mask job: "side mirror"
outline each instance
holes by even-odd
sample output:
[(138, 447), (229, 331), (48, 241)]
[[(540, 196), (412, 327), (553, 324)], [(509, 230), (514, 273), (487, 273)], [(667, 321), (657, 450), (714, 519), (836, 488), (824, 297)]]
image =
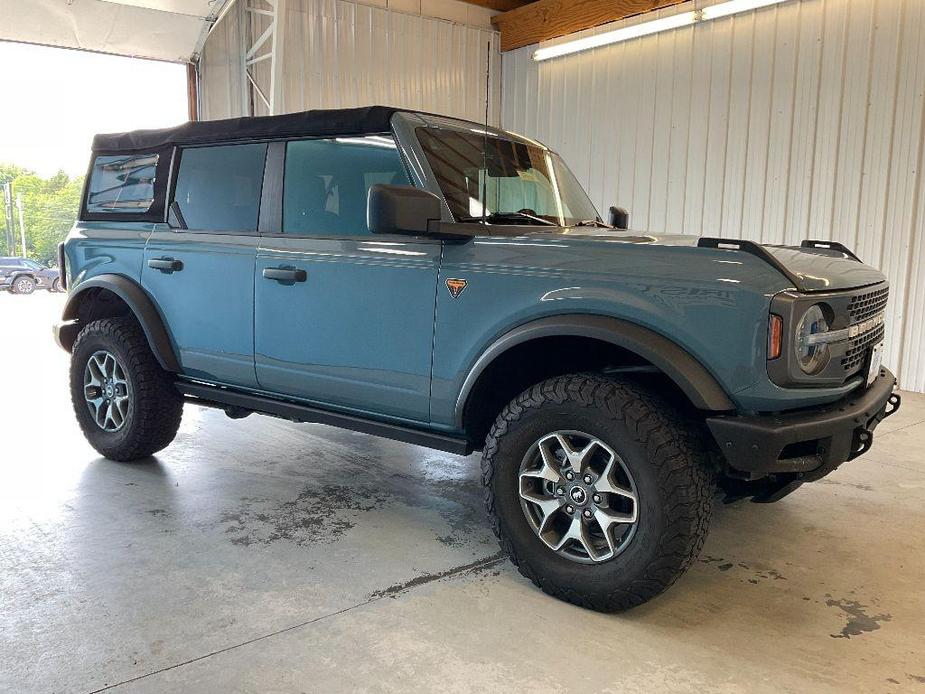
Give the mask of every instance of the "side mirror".
[(367, 206), (367, 225), (370, 232), (376, 234), (402, 234), (417, 235), (429, 233), (432, 223), (439, 222), (442, 216), (442, 203), (440, 198), (433, 193), (410, 186), (398, 185), (376, 184), (369, 188)]
[(625, 230), (629, 229), (629, 212), (623, 208), (612, 206), (609, 209), (609, 224), (615, 228)]

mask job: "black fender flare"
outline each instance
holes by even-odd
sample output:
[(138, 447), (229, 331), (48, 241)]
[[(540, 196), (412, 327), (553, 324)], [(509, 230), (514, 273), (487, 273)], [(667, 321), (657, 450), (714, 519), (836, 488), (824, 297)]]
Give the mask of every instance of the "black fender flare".
[(62, 317), (64, 321), (77, 321), (78, 308), (86, 292), (95, 288), (107, 289), (124, 301), (141, 325), (153, 353), (163, 369), (175, 373), (181, 370), (171, 339), (160, 313), (150, 296), (136, 282), (122, 275), (110, 274), (102, 274), (81, 282), (74, 290), (68, 298)]
[(607, 316), (578, 314), (541, 318), (516, 327), (495, 340), (477, 359), (464, 380), (455, 408), (455, 419), (457, 426), (462, 427), (466, 404), (479, 377), (496, 358), (514, 346), (539, 338), (554, 336), (569, 336), (594, 338), (628, 350), (650, 362), (678, 386), (697, 409), (711, 411), (728, 411), (736, 409), (723, 388), (702, 364), (686, 350), (661, 334), (632, 322)]

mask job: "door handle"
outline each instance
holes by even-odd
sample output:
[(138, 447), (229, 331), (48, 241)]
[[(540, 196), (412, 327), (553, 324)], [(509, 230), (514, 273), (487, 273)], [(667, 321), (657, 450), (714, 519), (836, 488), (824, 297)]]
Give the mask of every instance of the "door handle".
[(147, 264), (150, 268), (158, 270), (167, 274), (180, 271), (183, 269), (183, 263), (179, 260), (165, 257), (163, 258), (149, 259)]
[(305, 270), (288, 267), (279, 267), (277, 268), (264, 268), (262, 274), (264, 278), (277, 281), (286, 284), (292, 284), (296, 282), (305, 282), (307, 278), (307, 274)]

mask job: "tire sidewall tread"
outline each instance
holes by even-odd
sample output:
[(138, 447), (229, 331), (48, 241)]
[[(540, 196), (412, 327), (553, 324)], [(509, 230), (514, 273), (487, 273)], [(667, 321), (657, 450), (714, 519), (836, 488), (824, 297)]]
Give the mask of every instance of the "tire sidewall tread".
[[(697, 429), (655, 392), (629, 380), (594, 374), (578, 374), (553, 378), (529, 388), (509, 403), (497, 418), (486, 439), (481, 468), (486, 504), (496, 537), (521, 573), (548, 593), (584, 607), (609, 612), (637, 606), (664, 591), (694, 562), (703, 545), (710, 522), (714, 481), (705, 444)], [(524, 518), (517, 494), (517, 473), (524, 453), (539, 437), (558, 429), (578, 430), (599, 437), (618, 452), (633, 475), (640, 498), (640, 522), (629, 545), (615, 559), (598, 564), (579, 564), (557, 554), (540, 541)]]
[[(164, 448), (173, 440), (180, 425), (183, 400), (173, 386), (171, 377), (160, 367), (151, 351), (143, 331), (133, 317), (118, 317), (92, 321), (81, 330), (73, 345), (70, 373), (70, 385), (72, 402), (78, 422), (87, 440), (103, 457), (123, 462), (144, 458)], [(125, 424), (118, 432), (106, 432), (96, 425), (84, 399), (83, 382), (86, 364), (92, 354), (100, 350), (106, 350), (114, 354), (123, 366), (132, 394), (131, 402)]]

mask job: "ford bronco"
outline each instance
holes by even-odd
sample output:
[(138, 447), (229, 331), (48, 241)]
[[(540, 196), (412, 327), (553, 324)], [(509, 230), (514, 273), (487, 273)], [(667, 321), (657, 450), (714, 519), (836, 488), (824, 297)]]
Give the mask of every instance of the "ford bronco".
[(70, 389), (77, 420), (90, 443), (104, 456), (121, 462), (148, 456), (170, 444), (179, 427), (184, 402), (221, 408), (232, 418), (256, 413), (341, 427), (464, 455), (479, 450), (488, 514), (502, 547), (524, 575), (553, 596), (601, 611), (623, 610), (648, 600), (671, 585), (695, 559), (705, 540), (715, 494), (772, 502), (869, 450), (876, 425), (900, 406), (893, 374), (880, 364), (888, 286), (883, 275), (838, 243), (807, 240), (798, 247), (767, 246), (744, 240), (628, 232), (623, 212), (613, 207), (606, 223), (559, 155), (533, 140), (479, 124), (383, 106), (209, 122), (96, 137), (78, 221), (60, 250), (69, 295), (56, 339), (71, 354)]

